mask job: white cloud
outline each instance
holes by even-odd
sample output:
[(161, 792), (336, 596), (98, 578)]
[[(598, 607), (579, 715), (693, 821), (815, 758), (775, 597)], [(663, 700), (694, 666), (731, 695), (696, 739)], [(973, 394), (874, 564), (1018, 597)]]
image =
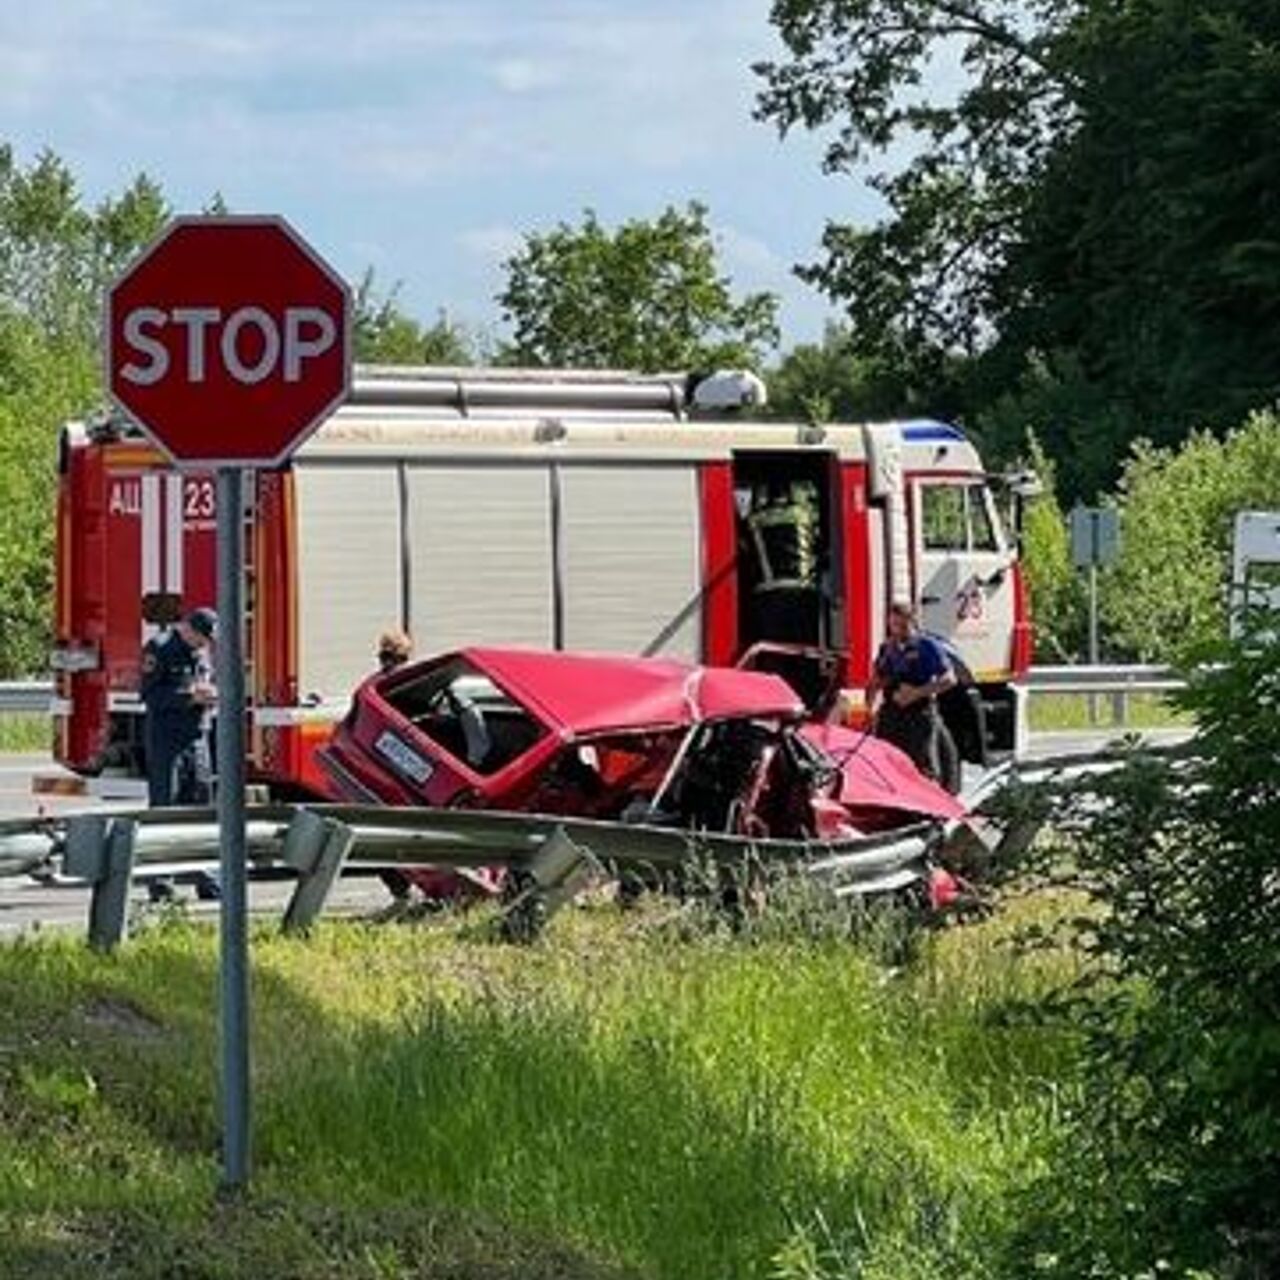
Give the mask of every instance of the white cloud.
[(722, 225), (715, 230), (714, 236), (721, 259), (729, 273), (736, 278), (740, 274), (756, 281), (777, 283), (779, 279), (790, 275), (790, 262), (773, 249), (765, 240), (730, 225)]
[[(207, 130), (232, 124), (241, 162), (254, 170), (314, 163), (319, 134), (339, 168), (388, 186), (421, 187), (461, 173), (483, 173), (502, 163), (517, 172), (580, 169), (585, 155), (607, 151), (617, 164), (663, 172), (742, 144), (749, 94), (745, 69), (764, 19), (765, 0), (706, 0), (692, 8), (656, 2), (624, 7), (601, 0), (547, 0), (537, 5), (497, 0), (367, 0), (355, 18), (349, 4), (276, 0), (169, 3), (165, 0), (59, 0), (58, 4), (0, 17), (0, 105), (25, 119), (25, 128), (80, 139), (92, 151), (95, 128), (116, 130), (116, 145), (160, 149), (164, 133), (200, 135), (225, 155), (227, 139), (213, 139)], [(492, 118), (503, 98), (493, 99), (492, 86), (508, 97), (536, 97), (539, 108)], [(93, 101), (92, 119), (77, 119), (69, 104)], [(349, 146), (362, 131), (373, 136), (368, 154)], [(423, 128), (424, 120), (451, 124), (451, 130)]]
[(556, 86), (561, 83), (562, 77), (560, 71), (550, 63), (529, 58), (509, 57), (500, 59), (490, 65), (489, 72), (492, 78), (503, 91), (513, 94), (524, 94)]
[(48, 145), (68, 160), (90, 198), (116, 190), (141, 168), (154, 175), (181, 208), (199, 208), (216, 189), (237, 209), (280, 209), (359, 270), (383, 246), (387, 269), (428, 312), (443, 303), (463, 311), (468, 299), (487, 298), (501, 262), (521, 246), (520, 233), (596, 207), (607, 221), (652, 214), (697, 195), (718, 215), (731, 211), (734, 225), (718, 226), (722, 260), (739, 288), (770, 288), (791, 297), (790, 260), (808, 257), (823, 215), (843, 213), (853, 192), (814, 194), (820, 180), (814, 150), (800, 137), (782, 146), (749, 118), (755, 86), (747, 67), (773, 44), (766, 0), (366, 0), (66, 0), (35, 5), (0, 0), (0, 120), (24, 160)]
[(458, 244), (467, 252), (489, 266), (499, 265), (522, 248), (524, 241), (523, 236), (516, 228), (506, 225), (491, 225), (464, 230), (457, 237)]

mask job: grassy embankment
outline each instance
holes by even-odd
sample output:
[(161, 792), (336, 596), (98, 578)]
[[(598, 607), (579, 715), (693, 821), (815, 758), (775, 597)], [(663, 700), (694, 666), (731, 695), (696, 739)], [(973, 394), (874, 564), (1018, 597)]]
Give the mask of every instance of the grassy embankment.
[(544, 943), (526, 951), (491, 944), (475, 922), (411, 928), (328, 923), (307, 943), (254, 935), (254, 987), (257, 1180), (245, 1205), (214, 1201), (215, 953), (211, 933), (179, 922), (150, 929), (113, 957), (92, 956), (73, 938), (49, 938), (0, 949), (0, 1275), (32, 1277), (551, 1277), (854, 1277), (884, 1280), (958, 1275), (1001, 1234), (1010, 1191), (1025, 1180), (1053, 1133), (1058, 1084), (1071, 1073), (1066, 1045), (1001, 1020), (1002, 1010), (1061, 975), (1002, 946), (1010, 917), (936, 936), (906, 971), (885, 970), (848, 942), (691, 937), (649, 911), (623, 918), (601, 907), (559, 918)]
[(1091, 720), (1089, 697), (1075, 694), (1036, 694), (1030, 699), (1029, 713), (1030, 727), (1033, 732), (1064, 730), (1087, 731), (1094, 728), (1120, 732), (1126, 729), (1138, 730), (1188, 726), (1193, 722), (1186, 713), (1173, 706), (1160, 693), (1136, 693), (1129, 696), (1123, 718), (1115, 716), (1111, 695), (1098, 695), (1096, 699), (1097, 719)]

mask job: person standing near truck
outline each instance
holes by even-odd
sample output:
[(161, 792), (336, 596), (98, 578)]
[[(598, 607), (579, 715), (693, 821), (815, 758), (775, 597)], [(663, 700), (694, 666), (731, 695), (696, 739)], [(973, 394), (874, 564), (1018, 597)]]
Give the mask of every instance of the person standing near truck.
[[(375, 655), (379, 672), (384, 675), (407, 664), (412, 656), (413, 649), (412, 640), (403, 629), (392, 628), (385, 631), (378, 637)], [(380, 878), (393, 899), (392, 914), (405, 910), (412, 902), (412, 884), (403, 871), (390, 867), (380, 873)]]
[(379, 671), (384, 674), (406, 664), (412, 656), (413, 647), (411, 638), (404, 630), (393, 628), (382, 632), (377, 641), (376, 656)]
[(215, 692), (202, 659), (204, 651), (214, 644), (218, 622), (213, 610), (200, 607), (146, 643), (142, 655), (140, 693), (145, 709), (144, 744), (149, 804), (154, 807), (195, 803), (207, 798), (197, 794), (196, 748), (205, 725), (206, 713), (215, 702)]
[(940, 747), (941, 722), (936, 699), (958, 683), (942, 645), (919, 630), (913, 605), (897, 600), (888, 609), (888, 635), (877, 655), (867, 697), (875, 734), (905, 752), (925, 775), (942, 782)]
[[(149, 806), (162, 807), (180, 804), (206, 804), (210, 802), (211, 770), (208, 739), (210, 715), (216, 699), (208, 658), (217, 633), (217, 616), (210, 608), (198, 608), (147, 642), (142, 653), (140, 691), (145, 710), (144, 747)], [(203, 899), (215, 899), (221, 895), (217, 879), (210, 871), (200, 871), (195, 878), (197, 895)], [(173, 900), (175, 887), (169, 878), (149, 881), (148, 892), (153, 902)]]

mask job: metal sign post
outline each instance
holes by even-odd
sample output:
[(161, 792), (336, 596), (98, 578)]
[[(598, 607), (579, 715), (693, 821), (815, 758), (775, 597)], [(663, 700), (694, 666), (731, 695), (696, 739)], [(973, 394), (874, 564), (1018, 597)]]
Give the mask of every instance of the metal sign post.
[(178, 217), (122, 274), (108, 292), (104, 330), (107, 382), (113, 400), (177, 464), (217, 474), (217, 793), (222, 897), (219, 980), (223, 1187), (234, 1192), (248, 1184), (250, 1163), (246, 819), (246, 710), (244, 652), (244, 469), (281, 465), (346, 397), (350, 386), (352, 333), (350, 289), (281, 218), (261, 216)]
[(243, 579), (244, 551), (243, 476), (239, 467), (220, 467), (217, 472), (217, 592), (219, 627), (216, 655), (218, 702), (217, 729), (217, 813), (219, 826), (222, 905), (220, 916), (220, 1050), (222, 1070), (223, 1186), (234, 1191), (247, 1184), (249, 1168), (249, 1064), (245, 748), (245, 689), (243, 655)]
[[(1088, 508), (1079, 505), (1070, 512), (1070, 538), (1072, 559), (1076, 568), (1088, 568), (1088, 663), (1095, 667), (1100, 661), (1098, 591), (1098, 566), (1114, 563), (1118, 555), (1120, 542), (1119, 513), (1113, 508)], [(1088, 695), (1090, 722), (1097, 723), (1097, 694)]]

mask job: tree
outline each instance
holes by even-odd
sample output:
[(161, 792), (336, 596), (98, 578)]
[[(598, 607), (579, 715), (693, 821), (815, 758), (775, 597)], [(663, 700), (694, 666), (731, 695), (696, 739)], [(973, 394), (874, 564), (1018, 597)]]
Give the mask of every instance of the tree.
[(1056, 468), (1035, 437), (1031, 435), (1027, 440), (1028, 462), (1041, 481), (1044, 492), (1029, 502), (1024, 517), (1021, 552), (1023, 565), (1027, 575), (1032, 620), (1035, 630), (1035, 647), (1038, 661), (1069, 661), (1079, 656), (1084, 628), (1084, 600), (1080, 575), (1072, 563), (1068, 530), (1056, 493)]
[(522, 248), (506, 261), (507, 283), (498, 297), (504, 319), (514, 326), (512, 353), (518, 362), (548, 366), (569, 365), (647, 370), (708, 369), (720, 366), (759, 367), (763, 349), (777, 344), (777, 298), (763, 291), (734, 299), (730, 280), (718, 273), (714, 243), (704, 206), (692, 202), (682, 210), (670, 206), (654, 220), (630, 220), (610, 232), (589, 209), (578, 228), (562, 222), (549, 232), (527, 234)]
[[(1108, 485), (1130, 439), (1176, 444), (1195, 425), (1224, 429), (1280, 392), (1274, 353), (1280, 340), (1280, 151), (1272, 143), (1280, 102), (1280, 9), (1243, 0), (1030, 0), (775, 0), (773, 17), (790, 57), (758, 67), (765, 81), (757, 113), (779, 127), (829, 130), (828, 169), (869, 174), (887, 204), (884, 219), (869, 228), (829, 225), (822, 259), (800, 273), (848, 307), (855, 351), (925, 362), (956, 351), (976, 358), (968, 392), (971, 415), (1008, 396), (1027, 411), (1004, 443), (1013, 448), (1031, 425), (1059, 459), (1068, 498)], [(1088, 433), (1087, 448), (1076, 447), (1075, 431)]]
[(25, 170), (16, 163), (11, 148), (0, 145), (0, 303), (34, 323), (47, 337), (97, 342), (103, 290), (134, 253), (156, 235), (169, 215), (158, 187), (143, 173), (117, 198), (106, 198), (92, 212), (84, 207), (72, 173), (54, 153), (45, 151)]
[[(1075, 112), (1057, 41), (1075, 7), (1069, 0), (1041, 0), (1022, 6), (1002, 0), (775, 0), (771, 17), (791, 56), (789, 61), (759, 63), (755, 69), (767, 83), (758, 100), (757, 117), (774, 122), (783, 134), (796, 127), (833, 130), (823, 158), (828, 172), (863, 172), (879, 156), (883, 162), (868, 178), (887, 203), (887, 217), (867, 230), (831, 223), (824, 234), (825, 261), (799, 269), (802, 276), (848, 307), (857, 350), (898, 357), (903, 351), (978, 350), (990, 315), (992, 274), (1005, 259), (1030, 187)], [(965, 81), (959, 92), (925, 89), (929, 67), (959, 62)], [(911, 156), (896, 168), (890, 157)]]
[(811, 419), (817, 421), (861, 421), (928, 413), (948, 418), (959, 408), (959, 401), (947, 395), (948, 388), (935, 381), (924, 383), (913, 378), (910, 371), (879, 356), (856, 354), (847, 326), (828, 323), (820, 343), (802, 343), (788, 351), (768, 376), (770, 416), (791, 419)]
[(474, 363), (474, 354), (467, 334), (441, 311), (433, 325), (424, 325), (400, 309), (398, 302), (399, 284), (383, 295), (377, 290), (373, 270), (365, 271), (356, 292), (354, 311), (355, 355), (359, 361), (378, 364), (422, 364), (460, 366)]
[(142, 174), (123, 192), (87, 210), (68, 168), (51, 152), (42, 153), (26, 169), (17, 164), (10, 148), (0, 146), (0, 676), (24, 675), (40, 669), (48, 656), (51, 623), (56, 440), (59, 424), (86, 411), (102, 400), (98, 351), (103, 288), (126, 261), (159, 230), (168, 214), (158, 187)]

